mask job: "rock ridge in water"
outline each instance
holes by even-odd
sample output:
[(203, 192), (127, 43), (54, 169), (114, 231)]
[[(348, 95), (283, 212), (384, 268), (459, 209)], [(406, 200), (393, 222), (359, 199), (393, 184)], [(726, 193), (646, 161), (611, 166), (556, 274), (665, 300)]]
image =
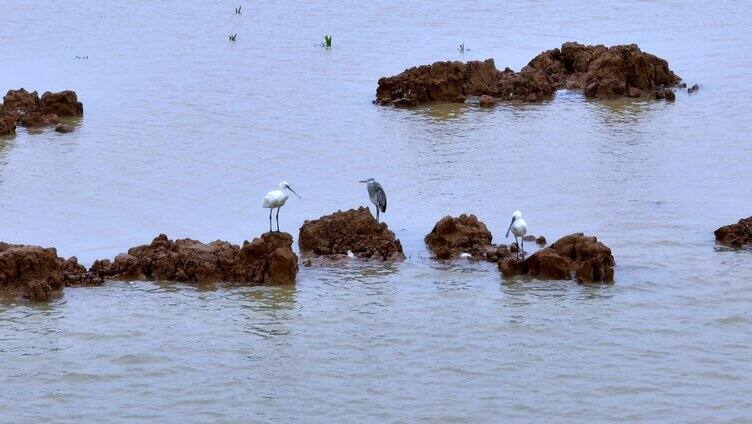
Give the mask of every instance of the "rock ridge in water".
[(300, 229), (299, 240), (300, 251), (320, 256), (324, 256), (332, 258), (347, 255), (349, 251), (356, 257), (375, 260), (400, 260), (405, 258), (401, 244), (393, 232), (389, 230), (386, 223), (378, 223), (368, 208), (362, 206), (357, 209), (336, 212), (314, 220), (306, 220)]
[(717, 242), (733, 247), (741, 247), (745, 245), (752, 245), (752, 217), (751, 217), (741, 219), (735, 224), (726, 225), (715, 230), (714, 234)]
[(56, 93), (46, 92), (40, 98), (36, 91), (29, 92), (23, 88), (16, 90), (9, 90), (3, 98), (3, 102), (0, 108), (0, 135), (7, 135), (15, 132), (16, 125), (21, 125), (27, 127), (36, 127), (60, 123), (60, 117), (83, 116), (83, 106), (74, 91), (68, 90)]
[(267, 232), (250, 242), (246, 241), (240, 246), (219, 240), (206, 244), (196, 240), (188, 239), (170, 240), (164, 233), (157, 236), (150, 244), (134, 247), (116, 256), (114, 260), (97, 260), (91, 267), (92, 272), (102, 277), (129, 280), (150, 280), (198, 283), (230, 282), (254, 285), (267, 284), (294, 284), (298, 268), (298, 257), (292, 250), (292, 236), (287, 233), (273, 233)]
[(57, 256), (56, 249), (27, 245), (14, 245), (0, 242), (0, 290), (19, 298), (34, 302), (47, 301), (59, 296), (64, 286), (77, 286), (98, 285), (102, 283), (102, 279), (94, 273), (87, 272), (85, 268), (77, 262), (74, 256), (66, 260)]
[(493, 60), (461, 62), (457, 61), (446, 61), (410, 68), (395, 76), (379, 78), (375, 102), (382, 105), (411, 106), (428, 102), (464, 102), (469, 96), (480, 96), (483, 106), (494, 106), (492, 99), (534, 102), (552, 98), (555, 90), (562, 89), (582, 90), (587, 98), (649, 97), (672, 100), (676, 97), (670, 88), (677, 85), (681, 79), (669, 69), (667, 61), (648, 53), (642, 52), (636, 44), (607, 47), (600, 45), (584, 45), (574, 42), (566, 42), (559, 48), (546, 51), (536, 56), (518, 73), (507, 68), (500, 72), (496, 67)]
[(579, 283), (602, 282), (613, 282), (615, 261), (610, 249), (594, 237), (588, 237), (579, 232), (561, 238), (547, 248), (537, 251), (522, 261), (510, 256), (500, 260), (499, 267), (504, 277), (512, 277), (518, 275), (523, 275), (543, 279), (568, 280), (572, 278), (572, 273)]

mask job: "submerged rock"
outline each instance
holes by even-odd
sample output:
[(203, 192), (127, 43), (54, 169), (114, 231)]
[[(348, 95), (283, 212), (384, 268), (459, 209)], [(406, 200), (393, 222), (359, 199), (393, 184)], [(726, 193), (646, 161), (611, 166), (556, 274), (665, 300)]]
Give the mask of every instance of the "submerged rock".
[(347, 211), (339, 211), (315, 220), (307, 220), (300, 229), (299, 244), (301, 251), (309, 252), (316, 255), (332, 257), (340, 255), (348, 255), (349, 250), (355, 257), (380, 260), (400, 260), (405, 258), (401, 244), (385, 223), (378, 223), (368, 208), (362, 206), (357, 209), (351, 209)]
[(20, 298), (31, 301), (47, 301), (59, 295), (64, 286), (99, 285), (102, 281), (97, 275), (87, 272), (83, 266), (79, 265), (76, 258), (72, 257), (67, 260), (57, 256), (56, 249), (25, 245), (14, 245), (0, 242), (0, 290)]
[(692, 86), (687, 89), (687, 93), (690, 94), (691, 94), (698, 91), (700, 87), (699, 86), (698, 84), (693, 84)]
[(572, 278), (572, 272), (579, 283), (596, 282), (613, 282), (614, 272), (614, 259), (609, 248), (592, 237), (585, 236), (581, 233), (576, 233), (561, 238), (550, 246), (537, 252), (522, 260), (518, 260), (513, 257), (508, 257), (501, 260), (499, 266), (504, 277), (510, 277), (518, 275), (525, 275), (541, 279), (549, 279), (568, 280)]
[(497, 102), (495, 98), (493, 96), (487, 95), (481, 95), (479, 98), (479, 106), (484, 107), (491, 107), (495, 106)]
[(734, 247), (740, 247), (746, 245), (752, 245), (752, 217), (741, 219), (735, 224), (726, 225), (715, 230), (714, 234), (717, 242)]
[(430, 233), (425, 236), (425, 244), (437, 259), (446, 259), (457, 258), (462, 253), (469, 253), (473, 258), (480, 259), (497, 254), (497, 247), (492, 245), (492, 235), (483, 222), (479, 221), (475, 215), (463, 214), (457, 217), (446, 216), (438, 221)]
[(547, 242), (545, 237), (544, 236), (540, 236), (535, 239), (536, 244), (541, 245), (545, 245)]
[(153, 240), (151, 244), (134, 247), (115, 257), (114, 261), (106, 260), (98, 260), (93, 264), (91, 271), (102, 277), (129, 280), (145, 279), (163, 281), (175, 281), (197, 283), (229, 282), (244, 283), (253, 285), (268, 284), (287, 284), (294, 283), (298, 268), (297, 256), (292, 250), (292, 236), (287, 233), (266, 233), (250, 242), (245, 241), (242, 247), (219, 240), (206, 244), (190, 239), (169, 240), (166, 235), (161, 234)]
[[(674, 86), (681, 80), (669, 68), (666, 61), (648, 53), (643, 53), (636, 44), (607, 47), (600, 45), (590, 46), (573, 42), (563, 43), (562, 48), (545, 51), (534, 58), (518, 73), (507, 68), (502, 71), (497, 70), (493, 60), (462, 62), (442, 62), (410, 68), (395, 76), (379, 78), (375, 102), (384, 105), (396, 104), (407, 106), (433, 101), (454, 102), (464, 102), (468, 96), (487, 96), (493, 98), (534, 102), (551, 98), (557, 89), (582, 90), (587, 98), (604, 98), (656, 96), (656, 91)], [(671, 95), (664, 91), (661, 96), (671, 101)]]
[(67, 124), (60, 124), (55, 127), (55, 131), (61, 133), (68, 133), (74, 131), (74, 126)]

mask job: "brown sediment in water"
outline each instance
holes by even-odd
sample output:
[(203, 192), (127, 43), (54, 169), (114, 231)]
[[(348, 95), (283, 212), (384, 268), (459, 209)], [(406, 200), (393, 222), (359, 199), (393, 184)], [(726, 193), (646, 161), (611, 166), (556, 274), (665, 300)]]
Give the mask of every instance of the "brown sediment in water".
[(574, 278), (580, 283), (603, 282), (613, 282), (615, 261), (610, 249), (594, 237), (589, 237), (577, 232), (559, 239), (549, 247), (536, 252), (525, 259), (519, 260), (515, 257), (511, 256), (501, 259), (498, 266), (504, 277), (511, 277), (519, 275), (529, 276), (542, 279), (570, 280), (574, 272)]
[(74, 91), (68, 90), (56, 93), (46, 92), (40, 98), (36, 91), (30, 92), (22, 88), (18, 90), (9, 90), (3, 98), (3, 102), (0, 106), (0, 135), (6, 135), (14, 133), (17, 124), (27, 127), (35, 127), (58, 124), (61, 117), (83, 116), (83, 106)]
[(752, 217), (751, 217), (741, 219), (735, 224), (726, 225), (715, 230), (714, 234), (717, 242), (733, 247), (741, 247), (745, 245), (752, 245)]
[[(574, 42), (566, 42), (559, 48), (542, 52), (517, 73), (507, 68), (500, 72), (496, 67), (493, 60), (463, 62), (447, 61), (410, 68), (395, 76), (379, 78), (375, 102), (382, 105), (411, 106), (428, 102), (463, 102), (470, 96), (489, 96), (495, 99), (534, 102), (550, 99), (557, 89), (581, 90), (587, 98), (653, 97), (672, 101), (675, 96), (670, 88), (676, 86), (681, 79), (669, 69), (667, 61), (648, 53), (642, 52), (636, 44), (607, 47), (600, 45), (584, 45)], [(494, 105), (488, 97), (483, 97), (483, 106)]]
[(338, 211), (314, 220), (306, 220), (300, 229), (299, 240), (300, 251), (310, 254), (332, 258), (338, 258), (351, 252), (355, 257), (376, 260), (400, 260), (405, 258), (401, 244), (393, 232), (389, 230), (386, 223), (376, 221), (368, 208), (362, 206), (357, 209), (351, 209), (347, 211)]
[(151, 244), (134, 247), (110, 260), (97, 260), (91, 267), (92, 272), (102, 277), (125, 280), (144, 280), (173, 281), (198, 283), (232, 282), (252, 285), (271, 284), (294, 284), (298, 268), (298, 257), (292, 250), (292, 237), (289, 233), (267, 232), (250, 242), (246, 241), (240, 246), (218, 240), (207, 244), (191, 239), (170, 240), (166, 235), (161, 234), (154, 239)]
[(102, 283), (102, 279), (95, 274), (89, 272), (72, 257), (67, 260), (57, 256), (56, 249), (27, 245), (15, 245), (0, 242), (0, 290), (15, 297), (33, 302), (48, 301), (60, 294), (64, 286), (75, 286), (98, 285)]

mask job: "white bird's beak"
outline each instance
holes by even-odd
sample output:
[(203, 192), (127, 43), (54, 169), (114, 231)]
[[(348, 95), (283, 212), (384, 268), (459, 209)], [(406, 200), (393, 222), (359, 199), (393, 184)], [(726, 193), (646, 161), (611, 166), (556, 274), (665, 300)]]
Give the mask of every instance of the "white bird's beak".
[(506, 237), (508, 237), (511, 230), (511, 228), (515, 220), (515, 217), (512, 217), (512, 219), (506, 232)]

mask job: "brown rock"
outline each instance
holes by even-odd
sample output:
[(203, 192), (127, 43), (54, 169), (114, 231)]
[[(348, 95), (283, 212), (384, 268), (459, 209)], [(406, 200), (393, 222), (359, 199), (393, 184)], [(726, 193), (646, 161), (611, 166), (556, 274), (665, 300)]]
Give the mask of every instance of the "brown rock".
[(549, 247), (541, 250), (522, 260), (517, 260), (511, 256), (502, 260), (499, 265), (504, 277), (511, 277), (517, 275), (525, 275), (543, 279), (571, 279), (573, 272), (578, 283), (595, 282), (612, 282), (614, 274), (614, 259), (609, 248), (597, 241), (596, 237), (588, 237), (579, 232), (560, 239)]
[(67, 124), (60, 124), (55, 127), (55, 131), (61, 133), (68, 133), (74, 131), (75, 128), (71, 125)]
[(266, 233), (250, 242), (245, 241), (242, 247), (219, 240), (206, 244), (190, 239), (169, 240), (166, 235), (162, 234), (155, 238), (150, 245), (143, 245), (129, 249), (128, 253), (120, 253), (113, 261), (105, 260), (96, 261), (91, 268), (92, 272), (104, 277), (129, 280), (138, 279), (149, 279), (165, 281), (178, 281), (196, 283), (233, 282), (255, 285), (262, 284), (286, 284), (294, 282), (297, 271), (297, 257), (292, 250), (292, 236), (287, 233)]
[(718, 228), (714, 233), (717, 242), (734, 247), (739, 247), (752, 244), (752, 217), (741, 219), (735, 224), (728, 225)]
[(545, 245), (547, 242), (545, 237), (544, 236), (540, 236), (535, 239), (536, 244), (541, 245)]
[(309, 252), (317, 255), (331, 257), (338, 255), (346, 255), (349, 250), (357, 257), (370, 259), (385, 260), (400, 260), (405, 258), (400, 241), (395, 236), (385, 223), (378, 223), (367, 207), (360, 207), (343, 212), (339, 211), (312, 221), (306, 221), (300, 229), (299, 244), (301, 251)]
[(13, 245), (0, 242), (0, 290), (15, 296), (31, 301), (47, 301), (60, 294), (63, 287), (67, 285), (93, 285), (101, 283), (101, 279), (94, 275), (86, 272), (85, 268), (78, 264), (75, 257), (66, 260), (57, 256), (56, 250), (52, 248), (43, 248), (38, 246), (20, 245)]
[(16, 118), (13, 114), (5, 112), (0, 109), (0, 136), (14, 134), (16, 127)]
[(675, 94), (673, 90), (667, 88), (663, 88), (658, 90), (655, 92), (655, 98), (658, 99), (664, 99), (671, 102), (675, 101)]
[[(396, 76), (381, 78), (378, 82), (376, 101), (383, 105), (398, 103), (405, 106), (434, 101), (462, 102), (468, 96), (479, 96), (486, 95), (498, 98), (534, 102), (551, 98), (555, 90), (564, 88), (582, 90), (586, 97), (600, 98), (639, 97), (647, 93), (652, 94), (661, 88), (674, 87), (681, 80), (669, 69), (667, 61), (641, 51), (635, 44), (606, 47), (602, 45), (590, 46), (568, 41), (561, 48), (545, 51), (534, 58), (518, 73), (507, 68), (503, 71), (497, 70), (492, 59), (481, 62), (438, 62), (408, 69)], [(670, 99), (665, 93), (663, 98)]]
[(39, 97), (36, 91), (30, 93), (23, 88), (16, 90), (9, 90), (3, 98), (3, 108), (7, 110), (18, 110), (26, 112), (35, 111), (39, 107), (40, 101)]
[(40, 102), (40, 110), (47, 115), (53, 113), (59, 116), (81, 116), (83, 113), (83, 107), (82, 103), (78, 101), (76, 93), (70, 90), (66, 90), (58, 93), (45, 92), (42, 96)]
[(479, 221), (475, 215), (463, 214), (456, 218), (447, 216), (438, 221), (430, 233), (425, 238), (425, 243), (437, 259), (445, 259), (456, 258), (462, 253), (469, 253), (475, 258), (484, 258), (487, 254), (488, 248), (492, 246), (492, 235), (483, 222)]
[(53, 113), (48, 114), (44, 114), (37, 112), (33, 112), (25, 114), (21, 117), (20, 122), (22, 126), (27, 127), (39, 127), (49, 125), (58, 124), (60, 121), (59, 117)]
[(496, 100), (493, 96), (485, 95), (481, 95), (479, 98), (479, 105), (482, 107), (492, 107), (496, 105)]
[(523, 238), (524, 241), (535, 241), (536, 239), (537, 238), (533, 235), (525, 235)]
[(700, 88), (698, 84), (694, 84), (689, 88), (687, 89), (687, 93), (690, 94), (691, 94), (699, 90), (699, 88)]

